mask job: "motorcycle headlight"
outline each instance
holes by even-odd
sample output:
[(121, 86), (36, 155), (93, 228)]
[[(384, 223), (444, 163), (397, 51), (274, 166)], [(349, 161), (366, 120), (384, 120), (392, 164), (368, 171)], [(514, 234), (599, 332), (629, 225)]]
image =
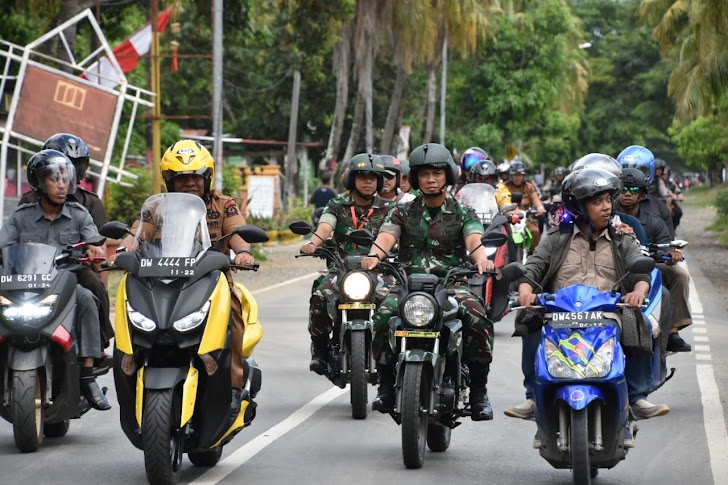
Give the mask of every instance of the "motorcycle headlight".
[(356, 271), (348, 274), (344, 278), (341, 286), (343, 294), (348, 300), (357, 301), (365, 300), (371, 293), (373, 285), (371, 278), (365, 273)]
[(205, 319), (210, 307), (210, 301), (207, 301), (199, 310), (188, 315), (174, 322), (173, 326), (177, 331), (183, 332), (191, 330), (199, 326)]
[(547, 340), (544, 345), (544, 351), (547, 361), (548, 372), (551, 376), (561, 379), (589, 379), (603, 377), (609, 374), (614, 358), (615, 343), (614, 338), (609, 338), (602, 345), (592, 356), (587, 362), (580, 353), (576, 353), (567, 355), (550, 341)]
[(26, 302), (19, 304), (15, 304), (5, 297), (0, 297), (1, 312), (4, 318), (10, 321), (31, 321), (45, 318), (51, 315), (53, 309), (58, 297), (55, 293), (47, 296), (39, 302), (30, 303)]
[(128, 302), (126, 303), (127, 315), (133, 326), (141, 330), (146, 332), (150, 332), (156, 329), (156, 323), (152, 320), (132, 308)]
[(426, 327), (434, 321), (436, 312), (436, 303), (433, 298), (428, 295), (422, 294), (417, 294), (409, 297), (402, 303), (402, 317), (407, 324), (416, 327)]

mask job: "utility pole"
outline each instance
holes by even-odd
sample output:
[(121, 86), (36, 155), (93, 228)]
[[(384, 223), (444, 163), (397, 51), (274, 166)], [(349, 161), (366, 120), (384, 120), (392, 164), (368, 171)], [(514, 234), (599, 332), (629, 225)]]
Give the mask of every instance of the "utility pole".
[(223, 168), (224, 170), (222, 137), (223, 126), (222, 122), (223, 72), (223, 0), (213, 0), (213, 116), (213, 154), (215, 165), (214, 188), (221, 191), (223, 187)]
[(299, 106), (299, 101), (301, 77), (300, 70), (295, 69), (293, 79), (293, 86), (291, 104), (291, 110), (289, 126), (289, 133), (287, 155), (287, 161), (285, 169), (286, 184), (285, 191), (286, 198), (285, 203), (286, 207), (289, 207), (292, 196), (295, 195), (295, 176), (297, 172), (296, 140), (297, 136), (297, 122)]
[(159, 57), (159, 41), (158, 22), (159, 0), (152, 0), (151, 5), (151, 19), (152, 33), (151, 56), (151, 91), (155, 94), (154, 99), (154, 105), (152, 111), (152, 159), (153, 191), (156, 192), (162, 188), (161, 173), (157, 168), (161, 158), (161, 128), (160, 124), (161, 114), (161, 91)]
[(440, 112), (440, 144), (445, 146), (445, 136), (446, 114), (446, 100), (447, 78), (447, 68), (448, 46), (448, 38), (446, 32), (443, 40), (442, 57), (441, 87)]

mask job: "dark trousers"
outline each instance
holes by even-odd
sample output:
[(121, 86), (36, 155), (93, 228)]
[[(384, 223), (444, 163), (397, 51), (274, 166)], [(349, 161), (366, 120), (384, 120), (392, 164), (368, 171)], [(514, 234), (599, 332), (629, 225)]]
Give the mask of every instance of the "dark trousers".
[(108, 292), (97, 272), (87, 266), (83, 266), (81, 270), (77, 273), (77, 280), (78, 284), (91, 291), (98, 301), (98, 309), (100, 328), (101, 351), (109, 345), (110, 340), (114, 337), (114, 330), (109, 319), (110, 305)]

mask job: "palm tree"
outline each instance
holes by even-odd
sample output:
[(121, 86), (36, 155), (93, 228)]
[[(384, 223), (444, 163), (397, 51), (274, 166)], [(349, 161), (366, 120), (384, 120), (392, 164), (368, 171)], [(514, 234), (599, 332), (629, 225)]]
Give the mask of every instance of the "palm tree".
[(652, 34), (660, 44), (664, 54), (668, 55), (675, 64), (670, 76), (667, 93), (675, 100), (678, 119), (692, 119), (712, 111), (720, 99), (725, 99), (728, 80), (728, 51), (725, 47), (728, 43), (728, 2), (721, 0), (642, 0), (639, 10), (640, 19), (646, 24), (655, 26)]

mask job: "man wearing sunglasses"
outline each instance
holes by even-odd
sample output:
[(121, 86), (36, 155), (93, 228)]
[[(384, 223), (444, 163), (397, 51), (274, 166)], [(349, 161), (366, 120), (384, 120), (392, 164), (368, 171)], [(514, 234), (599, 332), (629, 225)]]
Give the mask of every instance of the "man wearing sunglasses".
[[(676, 264), (683, 259), (682, 253), (677, 249), (667, 252), (672, 259), (665, 263), (661, 263), (657, 265), (661, 272), (663, 279), (663, 284), (669, 291), (673, 305), (670, 333), (666, 345), (667, 350), (673, 352), (690, 352), (692, 347), (681, 338), (678, 331), (693, 322), (692, 321), (688, 304), (689, 298), (689, 273), (682, 267)], [(623, 185), (618, 204), (620, 210), (639, 219), (645, 231), (649, 244), (661, 244), (670, 243), (672, 239), (669, 229), (662, 219), (645, 210), (640, 210), (640, 202), (647, 196), (648, 190), (647, 178), (642, 171), (634, 168), (624, 168), (622, 174)]]

